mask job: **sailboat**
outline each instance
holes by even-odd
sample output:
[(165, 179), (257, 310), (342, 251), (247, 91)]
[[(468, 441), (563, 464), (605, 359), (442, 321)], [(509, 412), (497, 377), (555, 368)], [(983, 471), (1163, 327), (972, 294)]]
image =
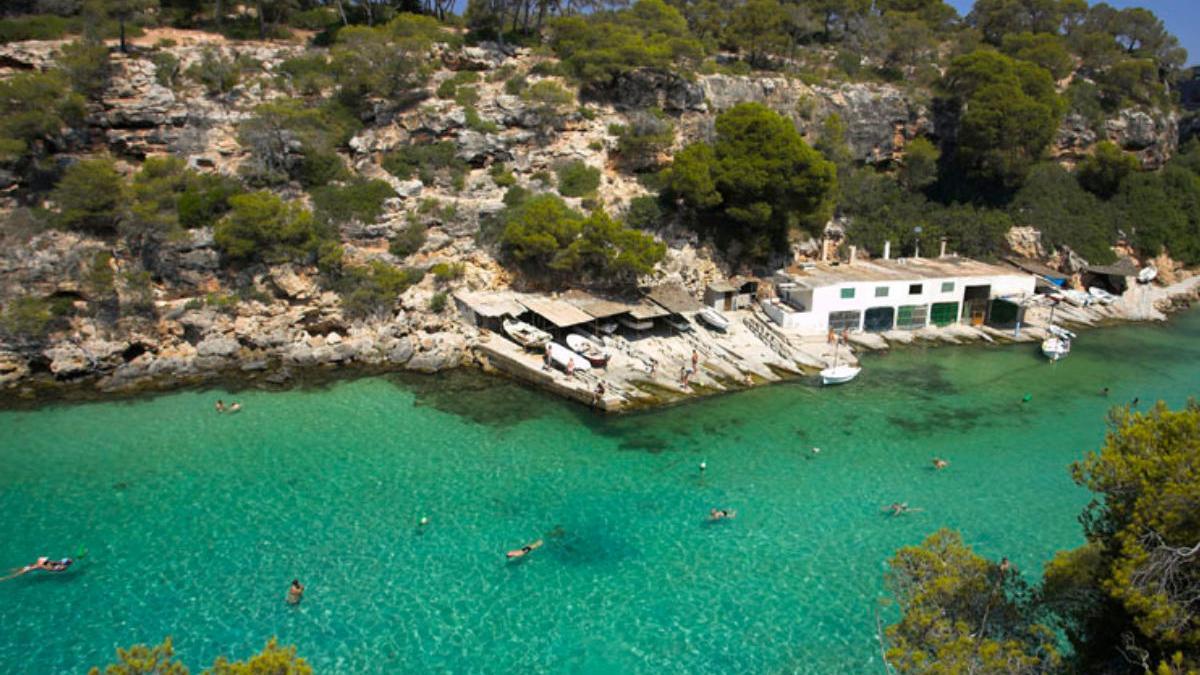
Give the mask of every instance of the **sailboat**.
[(823, 385), (839, 384), (851, 381), (861, 372), (861, 368), (844, 364), (839, 365), (838, 360), (840, 350), (841, 340), (839, 337), (835, 347), (834, 363), (831, 367), (821, 370), (820, 373)]
[(1076, 336), (1073, 332), (1053, 324), (1054, 312), (1056, 305), (1052, 305), (1049, 325), (1047, 329), (1050, 334), (1041, 344), (1041, 351), (1051, 362), (1055, 362), (1069, 355), (1071, 346), (1071, 340)]

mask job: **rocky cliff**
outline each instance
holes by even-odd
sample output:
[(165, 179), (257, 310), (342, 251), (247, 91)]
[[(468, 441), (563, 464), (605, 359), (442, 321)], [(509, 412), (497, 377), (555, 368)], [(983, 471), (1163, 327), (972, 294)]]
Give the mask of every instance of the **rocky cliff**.
[[(646, 191), (632, 175), (616, 170), (615, 142), (608, 129), (636, 109), (659, 107), (679, 121), (678, 145), (711, 134), (715, 115), (742, 101), (759, 101), (789, 116), (810, 138), (829, 113), (842, 116), (853, 156), (869, 163), (895, 159), (912, 137), (942, 133), (928, 101), (889, 84), (842, 83), (814, 86), (783, 77), (703, 75), (694, 80), (646, 71), (621, 77), (610, 92), (559, 118), (548, 135), (528, 101), (505, 92), (503, 77), (487, 77), (497, 71), (528, 74), (542, 57), (485, 46), (431, 52), (440, 65), (429, 90), (462, 69), (481, 72), (476, 121), (456, 102), (431, 96), (404, 110), (381, 110), (351, 141), (341, 159), (359, 175), (386, 180), (397, 193), (374, 222), (343, 222), (339, 230), (349, 259), (426, 267), (441, 262), (463, 263), (464, 275), (450, 282), (429, 277), (406, 291), (388, 316), (367, 320), (346, 319), (338, 296), (319, 287), (314, 268), (257, 265), (233, 271), (223, 266), (210, 229), (198, 229), (137, 255), (119, 243), (56, 230), (24, 235), (10, 220), (0, 254), (0, 305), (32, 293), (74, 306), (69, 326), (39, 340), (8, 339), (0, 344), (0, 386), (32, 393), (31, 382), (78, 382), (108, 391), (200, 380), (232, 371), (274, 382), (285, 381), (295, 368), (346, 364), (431, 371), (458, 366), (470, 358), (467, 347), (477, 335), (454, 319), (454, 307), (432, 312), (429, 300), (436, 293), (509, 287), (513, 279), (480, 242), (480, 223), (503, 207), (504, 190), (487, 168), (504, 162), (521, 186), (533, 187), (563, 161), (580, 160), (603, 171), (598, 200), (615, 212)], [(257, 105), (289, 95), (277, 84), (280, 63), (306, 48), (292, 43), (228, 42), (210, 35), (173, 30), (172, 43), (150, 48), (153, 32), (132, 55), (113, 54), (115, 73), (107, 92), (89, 108), (86, 129), (67, 137), (67, 155), (106, 151), (120, 158), (129, 173), (147, 156), (172, 153), (199, 170), (234, 175), (248, 157), (235, 132)], [(1078, 115), (1066, 118), (1054, 150), (1063, 161), (1073, 161), (1103, 136), (1139, 153), (1147, 167), (1162, 164), (1176, 145), (1178, 120), (1147, 111), (1129, 109), (1094, 129)], [(396, 179), (380, 167), (383, 153), (417, 139), (450, 140), (469, 168), (462, 186)], [(187, 79), (169, 87), (157, 76), (152, 51), (169, 53), (184, 71), (207, 50), (257, 63), (258, 73), (219, 97)], [(87, 288), (86, 275), (100, 253), (107, 253), (119, 295), (139, 294), (126, 272), (148, 271), (151, 312), (116, 316)], [(727, 270), (689, 233), (662, 231), (671, 248), (661, 272), (695, 288)], [(0, 76), (52, 66), (58, 42), (26, 42), (0, 46)], [(416, 219), (429, 228), (421, 249), (403, 258), (388, 251), (388, 240)], [(12, 176), (0, 175), (0, 208), (10, 215), (18, 205)]]

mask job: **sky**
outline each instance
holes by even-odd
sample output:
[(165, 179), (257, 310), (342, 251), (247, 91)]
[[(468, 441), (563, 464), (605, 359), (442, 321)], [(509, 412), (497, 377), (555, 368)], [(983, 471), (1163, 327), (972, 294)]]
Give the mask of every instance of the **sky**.
[[(1182, 45), (1188, 52), (1188, 65), (1200, 64), (1200, 0), (1105, 0), (1111, 5), (1118, 8), (1133, 7), (1143, 7), (1152, 11), (1163, 20), (1168, 31), (1178, 37)], [(964, 16), (969, 12), (975, 0), (944, 0), (953, 6)]]

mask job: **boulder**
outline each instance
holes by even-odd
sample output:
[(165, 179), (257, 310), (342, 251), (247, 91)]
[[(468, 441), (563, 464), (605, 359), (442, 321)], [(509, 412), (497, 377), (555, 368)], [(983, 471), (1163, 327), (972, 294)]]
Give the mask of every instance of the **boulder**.
[(669, 112), (683, 112), (687, 111), (702, 112), (708, 111), (705, 101), (706, 90), (700, 84), (690, 81), (675, 73), (646, 69), (640, 69), (619, 75), (611, 85), (591, 93), (610, 101), (619, 108), (628, 109), (644, 109), (656, 107)]
[(27, 361), (19, 355), (15, 353), (6, 351), (0, 351), (0, 386), (4, 386), (12, 384), (21, 380), (29, 375), (30, 371)]
[(49, 369), (54, 376), (59, 379), (69, 379), (87, 375), (94, 372), (96, 365), (87, 353), (78, 346), (72, 343), (59, 343), (49, 347), (43, 351), (43, 355), (50, 360)]
[(408, 361), (407, 368), (415, 371), (431, 373), (457, 367), (462, 364), (465, 355), (466, 341), (462, 336), (454, 333), (436, 333), (422, 339), (422, 350), (413, 355)]
[(271, 283), (283, 297), (297, 301), (309, 300), (319, 294), (319, 290), (315, 281), (292, 264), (278, 265), (271, 268), (269, 275)]
[(236, 354), (240, 347), (240, 343), (234, 338), (222, 335), (212, 335), (207, 337), (198, 344), (196, 346), (197, 355), (201, 357), (230, 357)]

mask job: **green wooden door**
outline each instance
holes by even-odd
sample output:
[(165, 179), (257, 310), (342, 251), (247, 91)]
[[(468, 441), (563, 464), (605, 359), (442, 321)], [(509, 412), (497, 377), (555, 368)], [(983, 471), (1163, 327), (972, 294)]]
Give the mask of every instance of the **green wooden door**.
[(957, 322), (959, 314), (959, 303), (955, 302), (948, 302), (944, 303), (933, 303), (930, 309), (930, 322), (938, 327), (949, 325)]

